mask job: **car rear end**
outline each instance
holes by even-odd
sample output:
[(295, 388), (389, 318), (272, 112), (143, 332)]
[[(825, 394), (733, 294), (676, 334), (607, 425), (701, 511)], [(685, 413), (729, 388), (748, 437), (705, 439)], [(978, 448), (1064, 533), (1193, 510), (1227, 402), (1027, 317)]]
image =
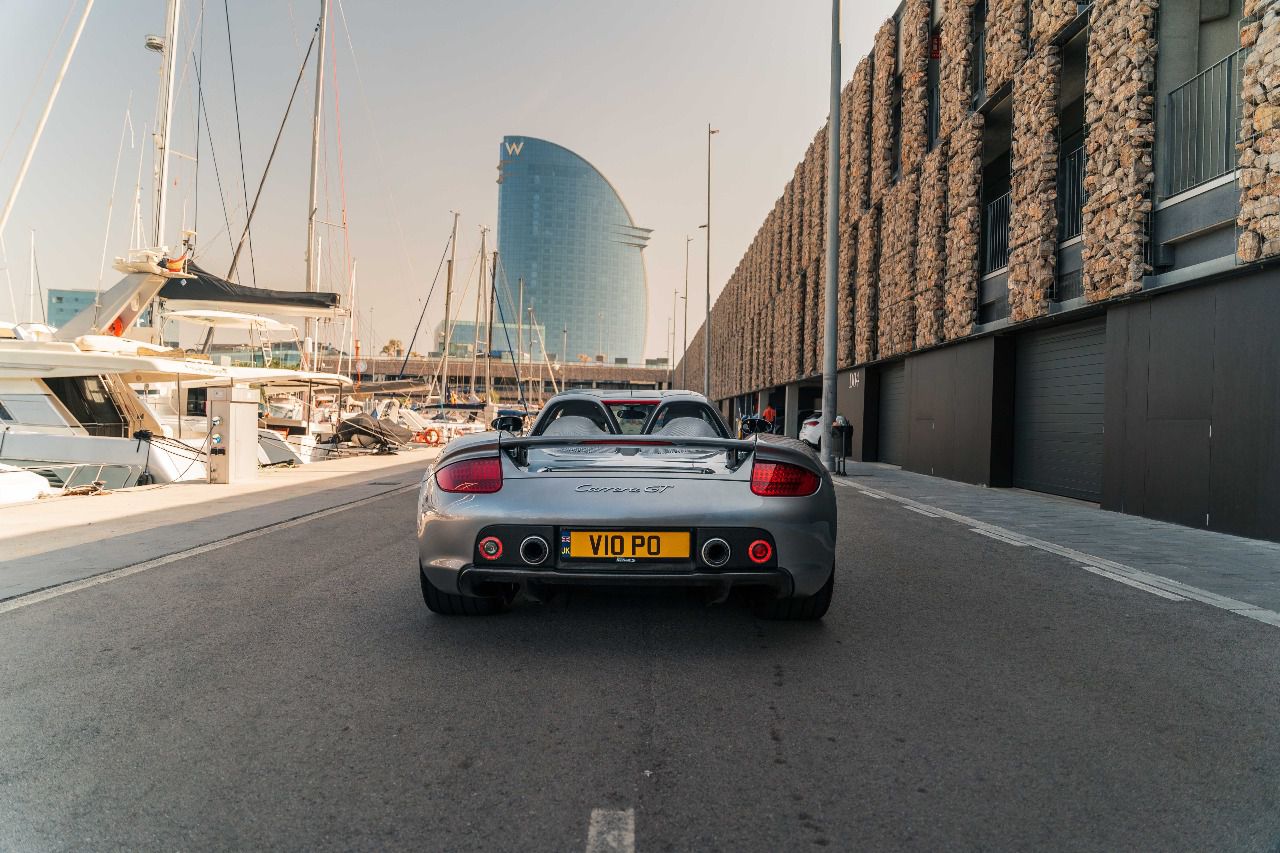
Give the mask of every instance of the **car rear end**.
[(557, 584), (689, 585), (709, 587), (723, 594), (738, 586), (760, 587), (779, 599), (805, 598), (819, 593), (832, 575), (836, 507), (830, 478), (811, 454), (793, 445), (768, 441), (640, 436), (595, 438), (491, 437), (486, 442), (472, 442), (446, 454), (424, 480), (419, 511), (420, 560), (425, 580), (444, 593), (482, 598), (505, 594), (518, 587), (535, 593)]

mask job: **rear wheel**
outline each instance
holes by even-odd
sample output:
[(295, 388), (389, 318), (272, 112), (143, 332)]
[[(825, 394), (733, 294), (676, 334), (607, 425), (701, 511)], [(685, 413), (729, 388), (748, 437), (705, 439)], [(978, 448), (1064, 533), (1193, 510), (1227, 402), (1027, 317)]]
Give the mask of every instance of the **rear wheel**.
[(425, 572), (420, 567), (420, 579), (423, 597), (426, 605), (431, 612), (443, 615), (455, 615), (480, 616), (496, 614), (506, 610), (509, 604), (509, 599), (497, 597), (475, 597), (453, 594), (440, 590), (428, 579)]
[(756, 605), (756, 615), (765, 619), (787, 621), (815, 621), (821, 619), (827, 613), (832, 599), (834, 583), (834, 565), (832, 571), (823, 587), (813, 595), (764, 600)]

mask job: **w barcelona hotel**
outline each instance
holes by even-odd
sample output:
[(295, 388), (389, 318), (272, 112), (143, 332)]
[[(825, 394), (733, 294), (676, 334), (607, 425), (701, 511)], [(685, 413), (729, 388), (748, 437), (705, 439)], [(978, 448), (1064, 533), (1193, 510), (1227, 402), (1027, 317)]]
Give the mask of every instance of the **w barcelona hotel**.
[(632, 364), (643, 363), (647, 321), (647, 280), (643, 252), (652, 230), (638, 227), (614, 186), (596, 167), (579, 155), (553, 142), (526, 136), (506, 136), (500, 146), (498, 240), (502, 270), (512, 289), (523, 279), (526, 306), (533, 306), (537, 324), (546, 329), (546, 348), (568, 362), (584, 360)]

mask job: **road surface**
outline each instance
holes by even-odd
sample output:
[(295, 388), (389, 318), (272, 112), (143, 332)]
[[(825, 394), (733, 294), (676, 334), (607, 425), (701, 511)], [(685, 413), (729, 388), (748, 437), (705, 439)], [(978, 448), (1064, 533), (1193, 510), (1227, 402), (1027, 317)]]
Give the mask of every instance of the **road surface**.
[(420, 601), (412, 537), (414, 496), (407, 490), (0, 614), (0, 850), (148, 849), (713, 850), (1280, 850), (1280, 629), (1191, 601), (1172, 601), (1082, 570), (1070, 561), (840, 487), (840, 557), (833, 610), (820, 625), (757, 621), (740, 601), (709, 609), (688, 592), (574, 592), (547, 605), (520, 603), (512, 613), (489, 619), (436, 618)]

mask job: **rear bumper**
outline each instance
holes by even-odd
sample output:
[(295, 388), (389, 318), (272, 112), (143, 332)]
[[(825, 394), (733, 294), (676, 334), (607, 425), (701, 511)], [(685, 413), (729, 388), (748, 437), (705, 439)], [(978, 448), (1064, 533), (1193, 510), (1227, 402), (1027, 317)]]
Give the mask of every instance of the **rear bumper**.
[(779, 598), (793, 595), (794, 584), (791, 574), (782, 568), (753, 571), (697, 572), (645, 572), (587, 568), (564, 571), (552, 569), (533, 569), (467, 566), (458, 573), (457, 584), (460, 593), (466, 595), (483, 595), (487, 584), (515, 584), (525, 588), (531, 585), (576, 585), (638, 587), (645, 586), (666, 587), (685, 586), (710, 588), (726, 592), (733, 587), (746, 586), (771, 589)]

